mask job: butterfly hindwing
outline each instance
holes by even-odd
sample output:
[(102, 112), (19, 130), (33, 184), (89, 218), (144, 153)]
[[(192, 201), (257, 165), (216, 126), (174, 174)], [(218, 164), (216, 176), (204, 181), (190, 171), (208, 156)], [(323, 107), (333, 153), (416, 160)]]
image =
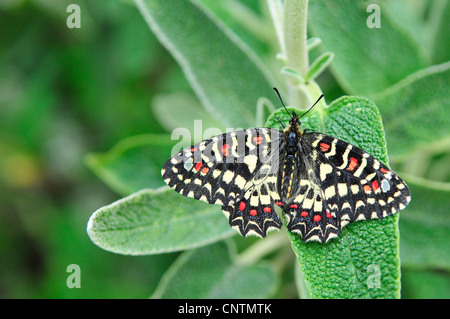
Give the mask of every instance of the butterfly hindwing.
[(275, 186), (271, 186), (270, 180), (276, 176), (277, 171), (272, 169), (271, 156), (275, 153), (272, 148), (278, 149), (280, 134), (278, 130), (266, 128), (235, 131), (217, 136), (203, 141), (183, 150), (168, 160), (162, 168), (162, 175), (167, 184), (182, 195), (213, 204), (221, 205), (223, 211), (228, 218), (231, 226), (237, 229), (243, 236), (250, 235), (265, 236), (267, 231), (276, 228), (281, 228), (281, 222), (275, 212), (273, 206), (277, 196)]
[(318, 241), (324, 243), (333, 238), (338, 236), (343, 226), (340, 220), (331, 215), (328, 210), (321, 191), (311, 187), (309, 187), (306, 194), (298, 194), (284, 209), (288, 229), (292, 232), (300, 234), (304, 242), (311, 241)]
[(319, 133), (307, 133), (301, 138), (305, 146), (311, 148), (311, 152), (315, 165), (323, 200), (325, 204), (324, 215), (328, 214), (341, 221), (341, 227), (351, 221), (377, 219), (389, 216), (406, 207), (411, 198), (407, 185), (392, 171), (382, 163), (368, 153), (347, 142)]

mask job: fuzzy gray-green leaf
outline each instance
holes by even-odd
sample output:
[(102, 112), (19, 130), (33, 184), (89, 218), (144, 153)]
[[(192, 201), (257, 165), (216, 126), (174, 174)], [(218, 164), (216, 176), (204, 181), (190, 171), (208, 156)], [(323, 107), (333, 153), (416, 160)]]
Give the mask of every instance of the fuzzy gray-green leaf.
[(220, 210), (219, 206), (211, 205), (191, 199), (183, 197), (179, 194), (167, 188), (156, 190), (143, 190), (122, 199), (99, 209), (91, 216), (88, 224), (87, 231), (92, 241), (97, 245), (106, 250), (122, 254), (133, 255), (144, 255), (178, 251), (195, 248), (227, 237), (235, 233), (229, 225)]
[(425, 66), (425, 59), (418, 46), (398, 24), (390, 17), (388, 9), (384, 7), (382, 1), (377, 1), (376, 5), (380, 15), (381, 23), (380, 28), (371, 28), (367, 22), (373, 12), (366, 10), (371, 2), (348, 0), (334, 1), (316, 0), (309, 2), (309, 29), (313, 35), (321, 38), (324, 51), (329, 51), (335, 54), (331, 69), (341, 86), (348, 92), (354, 94), (369, 95), (379, 92)]
[(224, 299), (247, 298), (266, 298), (271, 297), (276, 286), (278, 277), (270, 265), (260, 264), (245, 266), (234, 263), (233, 249), (226, 242), (220, 242), (215, 244), (184, 253), (168, 270), (162, 279), (152, 298), (207, 298)]
[(235, 35), (195, 0), (137, 0), (138, 7), (152, 30), (161, 42), (175, 58), (182, 68), (187, 78), (203, 105), (225, 125), (233, 128), (254, 126), (256, 104), (259, 97), (267, 96), (275, 102), (272, 92), (272, 86), (269, 74), (254, 53)]
[(400, 219), (400, 228), (401, 234), (400, 238), (402, 267), (413, 267), (417, 269), (434, 268), (446, 270), (450, 270), (450, 252), (448, 248), (448, 244), (450, 233), (450, 215), (448, 214), (450, 207), (450, 183), (443, 183), (433, 182), (409, 176), (406, 180), (410, 188), (413, 200), (408, 207), (407, 214), (402, 215)]
[(169, 135), (157, 134), (145, 134), (134, 136), (123, 140), (106, 153), (91, 153), (86, 156), (85, 161), (91, 170), (96, 174), (110, 187), (117, 192), (123, 195), (127, 195), (145, 188), (156, 188), (166, 185), (161, 177), (161, 168), (164, 163), (169, 157), (176, 141), (173, 141)]
[(375, 101), (380, 108), (385, 126), (390, 154), (398, 156), (405, 155), (424, 147), (434, 146), (440, 149), (444, 149), (442, 142), (450, 139), (450, 62), (430, 67), (417, 72), (384, 91), (375, 97)]
[(311, 65), (305, 77), (305, 81), (307, 82), (313, 80), (322, 73), (325, 69), (331, 62), (333, 60), (334, 54), (330, 52), (326, 52), (318, 57)]

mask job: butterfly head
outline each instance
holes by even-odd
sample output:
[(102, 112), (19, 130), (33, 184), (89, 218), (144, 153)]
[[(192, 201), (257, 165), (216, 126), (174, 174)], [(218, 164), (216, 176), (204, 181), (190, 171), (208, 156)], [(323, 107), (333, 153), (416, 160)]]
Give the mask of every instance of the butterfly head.
[(300, 118), (307, 114), (323, 97), (322, 93), (320, 96), (312, 106), (304, 113), (299, 117), (295, 111), (292, 111), (292, 115), (286, 107), (282, 99), (280, 94), (276, 88), (274, 88), (274, 89), (278, 96), (284, 108), (288, 114), (291, 118), (289, 121), (289, 126), (285, 128), (283, 124), (281, 123), (283, 127), (286, 134), (290, 132), (294, 132), (299, 136), (300, 136), (304, 133), (301, 129), (301, 125)]
[(291, 118), (289, 121), (289, 126), (285, 129), (285, 133), (294, 132), (297, 136), (301, 136), (303, 133), (303, 131), (301, 129), (301, 124), (300, 119), (295, 111), (292, 111)]
[(300, 119), (295, 111), (292, 111), (291, 120), (290, 118), (289, 124), (292, 125), (296, 125), (300, 126), (301, 124)]

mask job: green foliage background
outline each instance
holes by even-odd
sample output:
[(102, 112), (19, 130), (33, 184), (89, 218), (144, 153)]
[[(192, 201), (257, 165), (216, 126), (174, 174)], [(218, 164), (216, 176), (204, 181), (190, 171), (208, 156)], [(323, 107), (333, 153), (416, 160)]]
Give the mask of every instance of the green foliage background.
[[(202, 119), (203, 129), (263, 125), (272, 111), (271, 104), (279, 105), (270, 87), (286, 84), (285, 75), (279, 72), (283, 64), (274, 58), (280, 49), (265, 1), (166, 1), (146, 0), (141, 2), (141, 13), (133, 1), (93, 1), (9, 0), (0, 3), (0, 202), (0, 298), (110, 298), (114, 297), (197, 298), (231, 297), (286, 298), (331, 296), (358, 297), (351, 292), (366, 281), (367, 273), (356, 273), (349, 278), (354, 281), (345, 294), (333, 295), (333, 281), (321, 282), (307, 269), (322, 262), (311, 257), (337, 254), (339, 246), (328, 246), (320, 255), (313, 251), (324, 247), (296, 245), (295, 237), (290, 244), (285, 229), (263, 240), (234, 237), (219, 209), (186, 199), (164, 189), (158, 171), (177, 141), (171, 139), (170, 132), (177, 127), (193, 128), (193, 120)], [(310, 51), (310, 61), (329, 51), (335, 55), (328, 69), (316, 79), (329, 104), (344, 95), (364, 97), (375, 103), (382, 117), (390, 164), (410, 185), (414, 201), (400, 215), (401, 298), (450, 298), (450, 254), (447, 246), (450, 228), (450, 66), (449, 1), (373, 1), (381, 6), (382, 29), (370, 29), (365, 26), (367, 1), (332, 1), (309, 0), (309, 37), (319, 37), (323, 43)], [(142, 15), (145, 7), (153, 9), (167, 25), (156, 38)], [(69, 3), (78, 3), (82, 11), (82, 29), (68, 29), (66, 8)], [(66, 266), (78, 263), (82, 272), (82, 289), (68, 289)], [(330, 116), (322, 127), (338, 134), (340, 116)], [(348, 242), (366, 227), (369, 232), (373, 224), (361, 223), (346, 232)], [(102, 207), (95, 219), (91, 219), (90, 239), (86, 233), (86, 225), (92, 213)], [(170, 41), (170, 34), (188, 34), (184, 41)], [(303, 262), (303, 280), (293, 248)], [(399, 297), (394, 295), (373, 293), (369, 297)], [(259, 97), (269, 98), (258, 109), (256, 104)], [(362, 264), (367, 256), (359, 256), (352, 265)], [(356, 144), (366, 142), (350, 132)], [(106, 249), (121, 254), (113, 254), (94, 245), (92, 241)], [(129, 194), (119, 205), (109, 205)], [(202, 132), (192, 137), (197, 141), (203, 139)], [(183, 53), (184, 65), (174, 51)], [(307, 124), (313, 125), (316, 114), (308, 119)], [(380, 222), (395, 225), (397, 220)], [(172, 15), (161, 15), (171, 9)], [(380, 156), (387, 156), (380, 147)]]

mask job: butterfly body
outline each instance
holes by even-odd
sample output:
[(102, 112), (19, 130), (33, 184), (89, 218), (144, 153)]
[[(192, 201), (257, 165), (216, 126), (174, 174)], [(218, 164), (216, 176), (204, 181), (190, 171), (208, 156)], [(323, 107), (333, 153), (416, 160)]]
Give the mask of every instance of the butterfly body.
[(318, 241), (324, 243), (338, 236), (344, 226), (352, 221), (384, 218), (406, 207), (410, 200), (410, 193), (405, 183), (393, 172), (377, 159), (366, 152), (349, 143), (321, 133), (302, 131), (298, 116), (294, 112), (288, 126), (283, 130), (268, 128), (255, 128), (223, 134), (200, 142), (178, 153), (165, 163), (162, 170), (162, 175), (167, 184), (183, 195), (214, 204), (220, 205), (231, 226), (244, 236), (253, 235), (264, 237), (269, 231), (281, 228), (282, 223), (275, 211), (276, 205), (283, 210), (288, 230), (300, 235), (304, 241)]

